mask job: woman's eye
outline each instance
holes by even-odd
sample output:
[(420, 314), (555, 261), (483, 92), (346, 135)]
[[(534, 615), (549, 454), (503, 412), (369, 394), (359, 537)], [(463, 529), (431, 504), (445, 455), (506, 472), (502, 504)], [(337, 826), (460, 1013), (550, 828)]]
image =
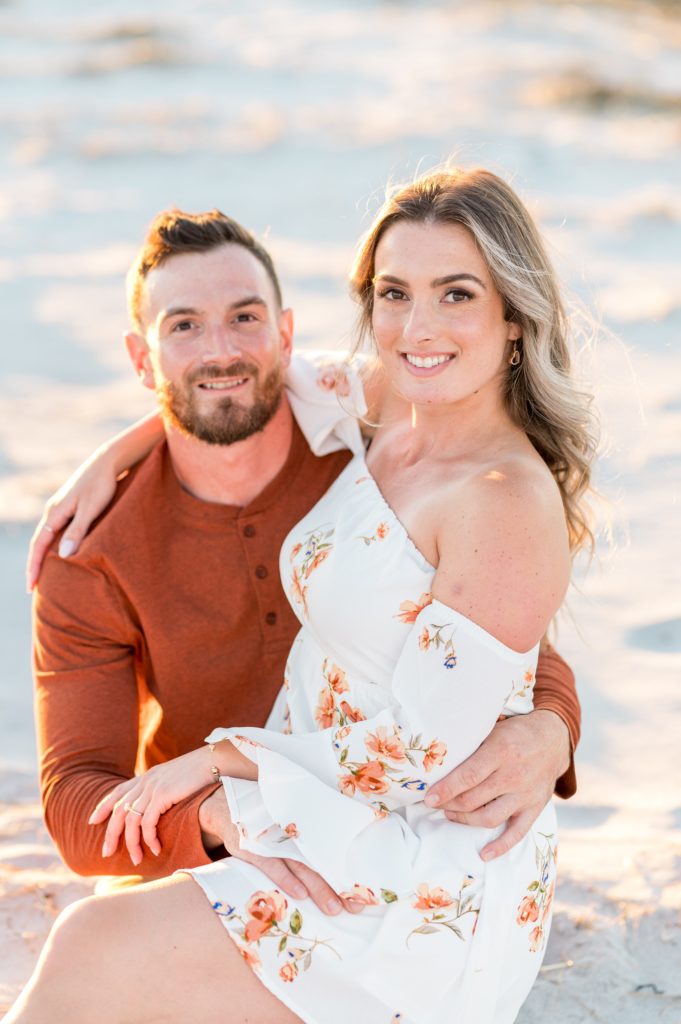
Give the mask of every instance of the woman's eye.
[(389, 301), (397, 301), (407, 298), (404, 292), (397, 288), (392, 287), (380, 290), (377, 295), (381, 298), (385, 298)]
[(453, 303), (457, 303), (474, 298), (473, 293), (464, 289), (451, 289), (446, 292), (444, 299), (448, 302)]

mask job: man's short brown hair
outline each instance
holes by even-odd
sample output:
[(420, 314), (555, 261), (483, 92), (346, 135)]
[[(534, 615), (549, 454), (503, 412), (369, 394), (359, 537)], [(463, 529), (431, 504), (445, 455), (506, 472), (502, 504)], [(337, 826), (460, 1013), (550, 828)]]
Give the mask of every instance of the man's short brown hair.
[(127, 276), (129, 316), (134, 327), (140, 333), (144, 332), (140, 314), (141, 299), (144, 282), (151, 270), (160, 266), (172, 256), (192, 252), (205, 252), (226, 244), (239, 245), (248, 250), (264, 267), (273, 286), (278, 307), (283, 307), (281, 289), (271, 256), (250, 232), (234, 220), (216, 209), (202, 213), (192, 214), (173, 208), (158, 214), (151, 223), (144, 243)]

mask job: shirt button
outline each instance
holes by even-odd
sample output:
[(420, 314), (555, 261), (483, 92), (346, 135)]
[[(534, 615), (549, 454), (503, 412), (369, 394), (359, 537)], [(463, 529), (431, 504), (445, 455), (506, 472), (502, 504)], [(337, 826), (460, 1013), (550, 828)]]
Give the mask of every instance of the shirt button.
[(256, 534), (256, 530), (255, 526), (251, 524), (246, 524), (243, 530), (244, 536), (249, 537), (254, 537)]
[(262, 565), (258, 565), (255, 570), (255, 574), (257, 578), (262, 579), (266, 578), (268, 575), (268, 570), (266, 566)]
[(265, 620), (267, 624), (271, 625), (275, 625), (277, 620), (277, 616), (276, 612), (270, 611), (265, 616)]

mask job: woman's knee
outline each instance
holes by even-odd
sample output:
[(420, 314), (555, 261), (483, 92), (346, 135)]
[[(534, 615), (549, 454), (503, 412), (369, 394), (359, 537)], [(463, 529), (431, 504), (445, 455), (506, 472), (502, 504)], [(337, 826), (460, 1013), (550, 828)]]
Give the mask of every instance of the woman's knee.
[(135, 933), (131, 926), (136, 915), (134, 904), (139, 903), (126, 894), (124, 899), (119, 893), (87, 897), (68, 906), (57, 919), (47, 942), (45, 952), (52, 960), (75, 959), (80, 964), (86, 965), (90, 961), (96, 961), (105, 949), (109, 958), (114, 957), (120, 940), (133, 937)]
[(106, 913), (102, 897), (87, 897), (70, 905), (61, 912), (52, 929), (44, 951), (51, 959), (64, 957), (82, 959), (83, 954), (95, 944), (101, 936), (103, 941), (105, 934), (104, 921)]

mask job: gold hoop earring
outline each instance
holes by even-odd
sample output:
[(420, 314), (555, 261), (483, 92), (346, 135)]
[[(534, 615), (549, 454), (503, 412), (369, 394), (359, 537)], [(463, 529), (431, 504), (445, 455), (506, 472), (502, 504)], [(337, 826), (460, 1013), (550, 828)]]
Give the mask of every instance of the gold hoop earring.
[(509, 364), (513, 367), (519, 366), (522, 360), (521, 350), (517, 347), (517, 343), (515, 340), (514, 343), (512, 354), (509, 360)]

